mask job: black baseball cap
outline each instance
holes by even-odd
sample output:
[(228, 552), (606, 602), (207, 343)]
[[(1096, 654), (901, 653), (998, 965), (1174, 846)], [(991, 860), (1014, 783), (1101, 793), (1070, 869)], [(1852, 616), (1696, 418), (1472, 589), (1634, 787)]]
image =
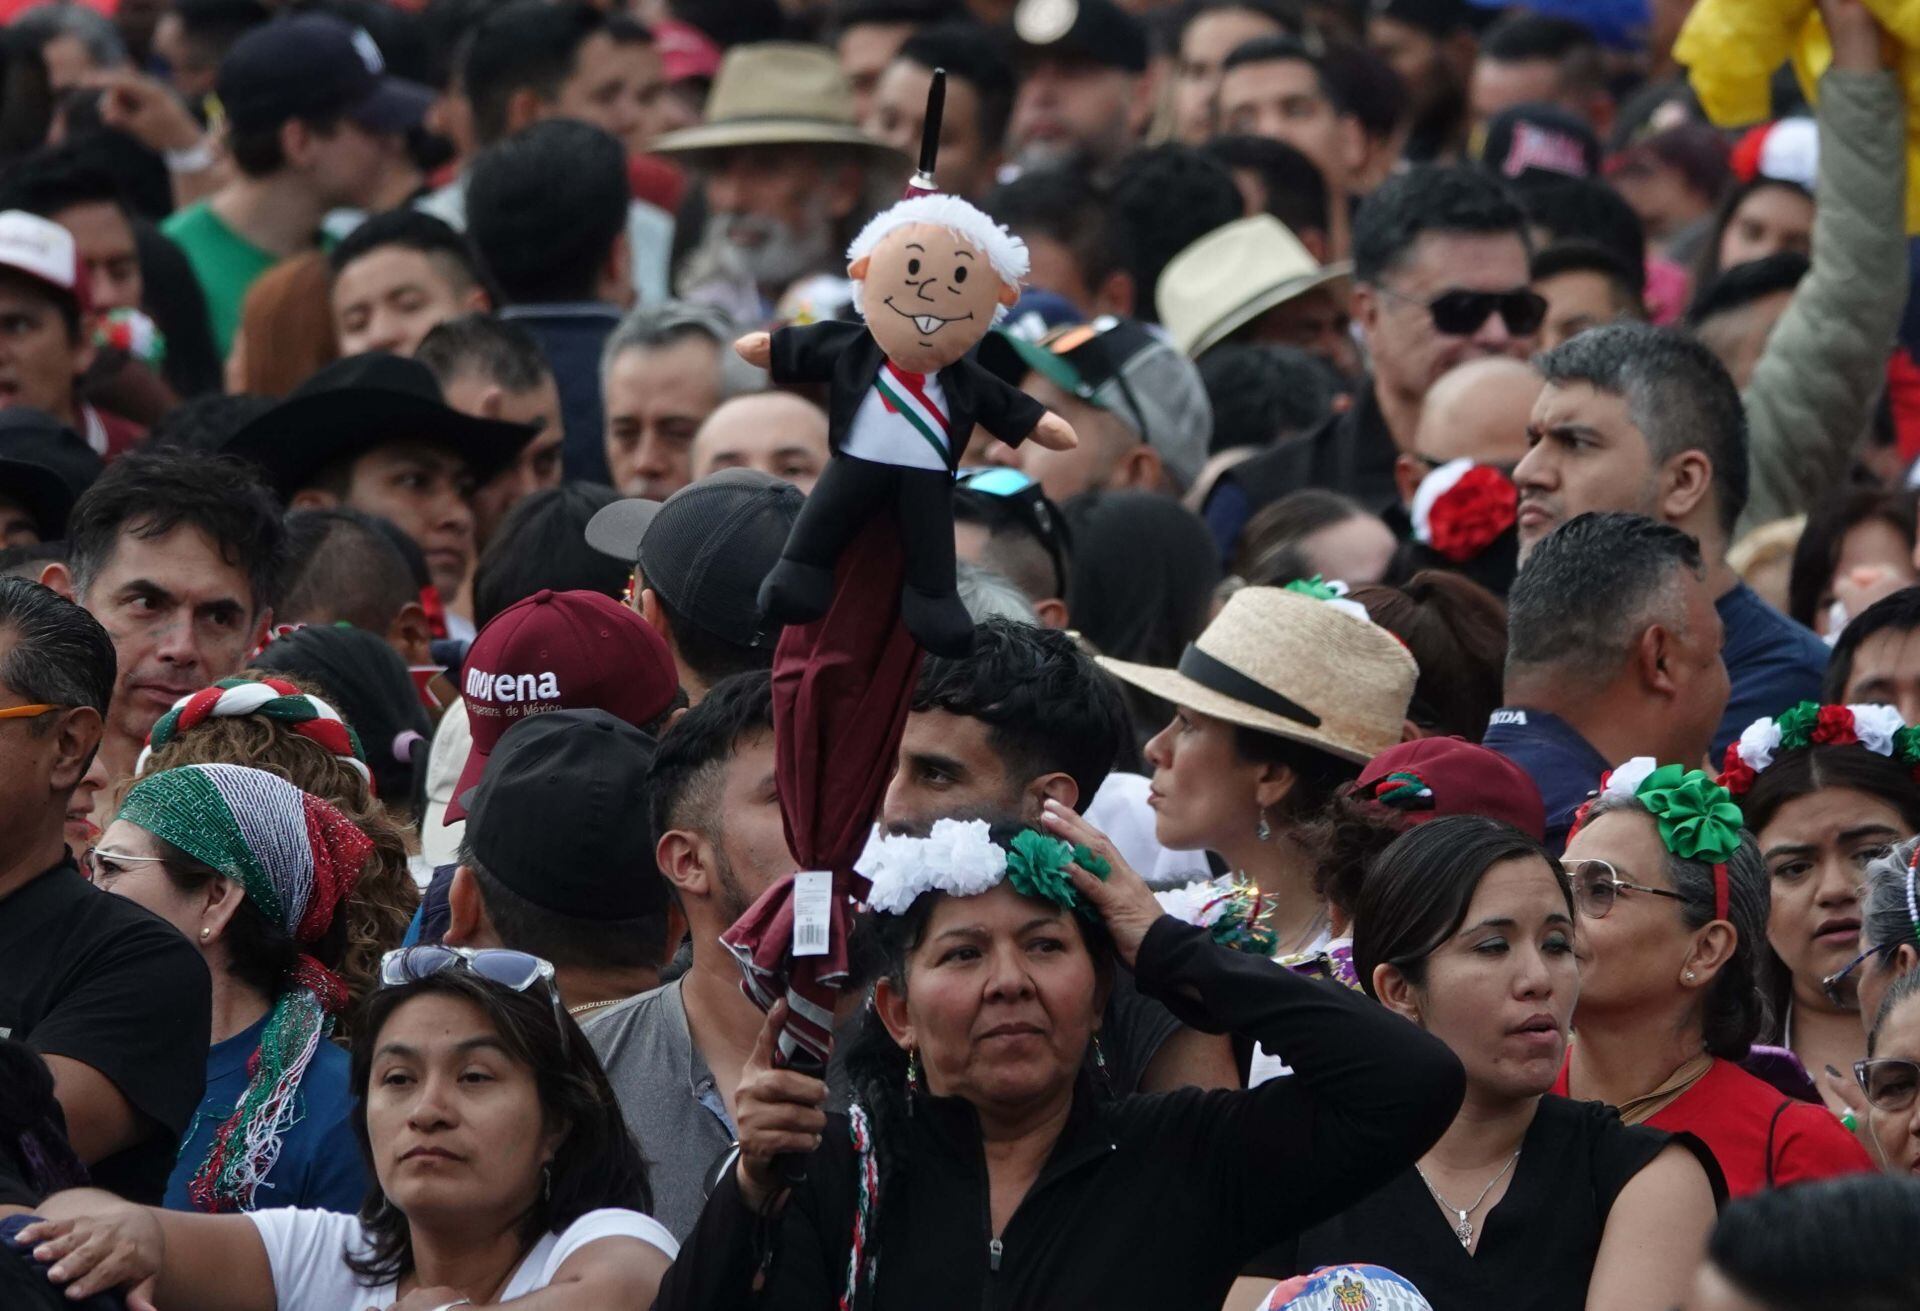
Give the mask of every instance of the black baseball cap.
[(11, 407), (0, 411), (0, 496), (19, 504), (34, 520), (43, 541), (62, 539), (70, 512), (80, 496), (103, 469), (101, 458), (75, 433), (46, 412), (28, 407)]
[(233, 45), (219, 66), (215, 93), (230, 125), (240, 131), (271, 129), (291, 119), (321, 120), (344, 117), (373, 132), (402, 133), (422, 123), (435, 93), (424, 85), (386, 75), (380, 48), (366, 31), (328, 14), (305, 13), (274, 19), (247, 32)]
[(1019, 0), (1012, 19), (1020, 57), (1056, 56), (1138, 73), (1146, 70), (1150, 56), (1146, 26), (1112, 0)]
[(1595, 177), (1601, 169), (1602, 151), (1598, 138), (1584, 119), (1558, 106), (1540, 103), (1515, 105), (1496, 114), (1488, 123), (1480, 153), (1481, 165), (1508, 181), (1523, 184)]
[(465, 841), (480, 866), (512, 892), (549, 912), (581, 919), (626, 920), (657, 913), (669, 904), (669, 891), (657, 867), (646, 796), (656, 743), (649, 735), (602, 709), (556, 710), (520, 720), (499, 739), (479, 784), (460, 797), (467, 810)]
[(719, 471), (672, 494), (663, 503), (629, 498), (604, 507), (589, 521), (584, 534), (590, 547), (637, 566), (647, 587), (658, 593), (674, 612), (709, 633), (740, 646), (770, 649), (777, 641), (780, 629), (762, 623), (758, 606), (759, 587), (780, 557), (805, 497), (791, 484), (754, 470), (736, 468)]

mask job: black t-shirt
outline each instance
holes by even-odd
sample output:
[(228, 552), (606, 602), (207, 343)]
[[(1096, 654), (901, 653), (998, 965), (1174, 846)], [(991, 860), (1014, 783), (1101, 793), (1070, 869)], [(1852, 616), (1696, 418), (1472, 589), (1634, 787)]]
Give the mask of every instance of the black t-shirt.
[[(1364, 1263), (1382, 1265), (1414, 1283), (1436, 1311), (1583, 1311), (1605, 1223), (1615, 1199), (1628, 1182), (1670, 1143), (1681, 1142), (1709, 1161), (1705, 1148), (1690, 1137), (1622, 1123), (1610, 1106), (1546, 1095), (1526, 1135), (1508, 1191), (1489, 1212), (1482, 1213), (1478, 1248), (1469, 1255), (1413, 1167), (1409, 1168), (1360, 1203), (1262, 1255), (1247, 1273), (1283, 1279), (1328, 1265)], [(1709, 1165), (1709, 1175), (1723, 1197), (1717, 1169)]]
[(66, 860), (0, 902), (0, 1037), (12, 1036), (44, 1055), (68, 1057), (101, 1072), (156, 1130), (135, 1146), (95, 1163), (90, 1170), (95, 1184), (137, 1202), (158, 1206), (181, 1139), (202, 1097), (210, 1038), (210, 977), (198, 950), (171, 926), (129, 900), (97, 890)]

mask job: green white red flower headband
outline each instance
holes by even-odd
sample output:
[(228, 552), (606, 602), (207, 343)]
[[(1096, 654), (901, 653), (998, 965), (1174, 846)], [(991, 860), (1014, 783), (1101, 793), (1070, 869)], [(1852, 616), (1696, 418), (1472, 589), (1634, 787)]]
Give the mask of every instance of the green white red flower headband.
[(1031, 830), (1021, 830), (1005, 848), (994, 841), (987, 821), (940, 819), (925, 838), (886, 834), (871, 841), (854, 868), (872, 884), (865, 901), (870, 911), (901, 916), (923, 892), (938, 892), (961, 897), (981, 894), (1007, 880), (1021, 894), (1084, 913), (1085, 908), (1068, 875), (1067, 866), (1073, 863), (1102, 880), (1112, 872), (1109, 863), (1086, 848)]
[[(1635, 757), (1603, 775), (1597, 799), (1635, 800), (1654, 818), (1663, 846), (1674, 855), (1712, 865), (1716, 920), (1725, 920), (1729, 912), (1729, 890), (1726, 863), (1740, 846), (1743, 817), (1729, 792), (1704, 771), (1673, 764), (1661, 766), (1651, 757)], [(1582, 807), (1569, 834), (1569, 844), (1584, 824), (1593, 802)]]
[(1727, 750), (1719, 782), (1735, 797), (1744, 796), (1760, 773), (1772, 765), (1781, 753), (1802, 750), (1818, 745), (1857, 745), (1909, 767), (1920, 780), (1920, 728), (1908, 727), (1894, 707), (1874, 704), (1827, 705), (1805, 700), (1777, 717), (1755, 720)]

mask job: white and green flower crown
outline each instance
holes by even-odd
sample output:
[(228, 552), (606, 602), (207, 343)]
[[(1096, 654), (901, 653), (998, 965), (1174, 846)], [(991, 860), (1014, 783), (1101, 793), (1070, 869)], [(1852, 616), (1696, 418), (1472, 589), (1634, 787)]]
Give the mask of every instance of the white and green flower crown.
[(993, 840), (989, 824), (983, 820), (936, 820), (927, 838), (884, 834), (871, 841), (854, 868), (870, 881), (866, 906), (876, 913), (901, 915), (925, 892), (940, 892), (955, 896), (974, 896), (1008, 880), (1019, 893), (1084, 913), (1086, 908), (1066, 872), (1071, 863), (1104, 880), (1111, 871), (1108, 863), (1089, 849), (1030, 830), (1021, 830), (1005, 848)]

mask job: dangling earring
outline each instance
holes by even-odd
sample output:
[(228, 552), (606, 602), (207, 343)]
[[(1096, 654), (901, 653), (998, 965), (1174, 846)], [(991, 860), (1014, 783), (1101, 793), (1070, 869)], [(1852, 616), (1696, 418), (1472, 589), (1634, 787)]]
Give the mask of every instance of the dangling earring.
[(914, 1095), (920, 1090), (921, 1078), (921, 1068), (917, 1048), (910, 1048), (906, 1076), (906, 1087), (908, 1102), (908, 1115), (912, 1116)]
[(1259, 818), (1256, 828), (1256, 837), (1262, 843), (1270, 841), (1272, 837), (1272, 831), (1266, 815), (1266, 808), (1262, 807), (1259, 812)]
[(552, 1166), (550, 1161), (543, 1166), (543, 1202), (550, 1204), (551, 1200)]
[(1096, 1031), (1092, 1037), (1091, 1045), (1093, 1058), (1097, 1075), (1104, 1084), (1111, 1086), (1111, 1081), (1109, 1067), (1099, 1035)]

